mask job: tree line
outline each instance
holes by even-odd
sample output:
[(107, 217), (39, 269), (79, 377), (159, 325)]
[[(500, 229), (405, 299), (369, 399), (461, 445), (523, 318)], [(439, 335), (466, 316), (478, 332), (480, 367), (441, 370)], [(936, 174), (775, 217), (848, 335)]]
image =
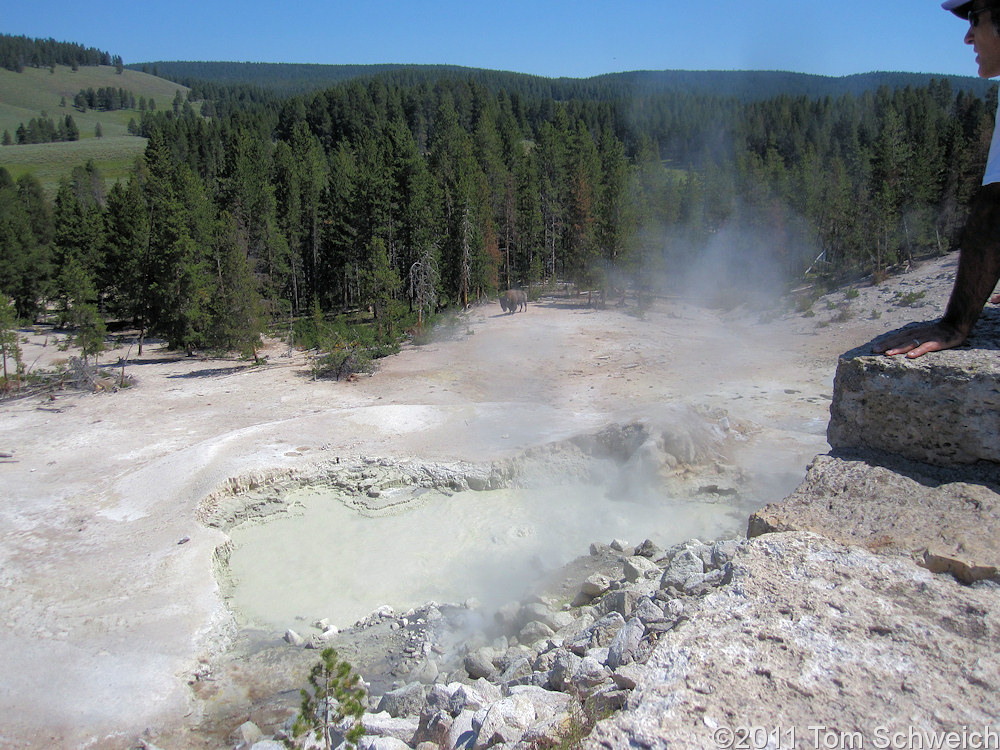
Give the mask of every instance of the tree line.
[(14, 139), (6, 129), (2, 137), (2, 145), (7, 146), (15, 143), (19, 145), (79, 140), (80, 136), (79, 129), (71, 115), (66, 115), (57, 122), (43, 113), (40, 117), (31, 119), (26, 127), (22, 122), (15, 130)]
[[(73, 106), (82, 112), (86, 112), (88, 108), (103, 111), (115, 111), (125, 109), (137, 109), (137, 101), (134, 93), (123, 88), (108, 87), (82, 89), (74, 96)], [(141, 108), (145, 110), (145, 105)]]
[(53, 310), (74, 326), (98, 328), (107, 320), (126, 321), (177, 346), (253, 350), (268, 323), (289, 320), (318, 337), (323, 321), (343, 313), (364, 314), (384, 342), (445, 306), (466, 306), (508, 287), (544, 284), (558, 278), (603, 295), (631, 288), (643, 295), (687, 284), (687, 273), (728, 236), (728, 254), (711, 277), (719, 290), (763, 262), (792, 279), (812, 267), (880, 273), (901, 260), (949, 249), (964, 219), (966, 202), (982, 175), (996, 104), (995, 87), (984, 98), (937, 78), (927, 85), (821, 98), (781, 95), (760, 102), (675, 91), (563, 100), (491, 88), (480, 81), (450, 77), (402, 84), (389, 75), (292, 97), (247, 97), (239, 86), (217, 100), (211, 118), (176, 100), (170, 110), (143, 112), (139, 129), (150, 141), (129, 177), (107, 188), (93, 164), (76, 169), (49, 203), (33, 178), (0, 176), (0, 291), (11, 298), (22, 320)]
[(59, 42), (51, 38), (46, 39), (0, 34), (0, 67), (16, 72), (21, 72), (27, 67), (39, 68), (65, 65), (76, 69), (81, 66), (115, 65), (120, 73), (124, 66), (121, 56), (113, 56), (108, 52), (70, 42)]

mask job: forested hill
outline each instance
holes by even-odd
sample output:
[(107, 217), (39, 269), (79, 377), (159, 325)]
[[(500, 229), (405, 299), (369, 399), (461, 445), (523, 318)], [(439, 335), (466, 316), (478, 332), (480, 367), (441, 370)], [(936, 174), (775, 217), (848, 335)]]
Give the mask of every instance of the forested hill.
[(953, 89), (984, 96), (994, 84), (974, 77), (948, 76), (900, 72), (876, 72), (840, 77), (834, 77), (777, 71), (638, 71), (606, 74), (585, 79), (540, 77), (526, 74), (447, 65), (332, 65), (277, 63), (160, 61), (132, 64), (126, 67), (160, 76), (184, 85), (196, 87), (199, 82), (220, 85), (248, 85), (290, 94), (319, 90), (350, 79), (390, 78), (397, 85), (412, 85), (451, 77), (475, 81), (492, 89), (561, 100), (571, 99), (604, 100), (619, 98), (625, 93), (648, 95), (673, 92), (738, 98), (745, 101), (769, 99), (781, 95), (820, 97), (859, 94), (886, 86), (890, 89), (925, 86), (933, 79), (947, 78)]

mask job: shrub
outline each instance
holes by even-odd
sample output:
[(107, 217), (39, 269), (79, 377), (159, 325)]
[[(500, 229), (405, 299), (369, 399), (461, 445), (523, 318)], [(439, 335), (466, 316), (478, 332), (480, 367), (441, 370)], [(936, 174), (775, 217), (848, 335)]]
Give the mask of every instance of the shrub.
[(912, 291), (904, 293), (897, 292), (895, 296), (894, 303), (898, 306), (909, 307), (914, 306), (925, 297), (926, 293), (925, 291)]

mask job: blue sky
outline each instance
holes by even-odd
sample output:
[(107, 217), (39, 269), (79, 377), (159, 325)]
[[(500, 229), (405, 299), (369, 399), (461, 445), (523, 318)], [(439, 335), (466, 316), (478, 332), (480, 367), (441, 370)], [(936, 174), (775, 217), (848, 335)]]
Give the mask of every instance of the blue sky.
[(8, 2), (0, 20), (3, 33), (76, 42), (122, 55), (126, 63), (162, 60), (214, 60), (340, 64), (395, 63), (442, 63), (520, 72), (548, 76), (586, 77), (603, 73), (645, 69), (724, 70), (783, 70), (837, 76), (881, 70), (975, 75), (974, 54), (963, 42), (966, 24), (940, 8), (939, 0), (814, 0), (759, 2), (752, 0), (715, 0), (711, 3), (626, 0), (442, 0), (350, 0), (307, 0), (303, 2), (182, 0), (110, 3), (55, 0)]

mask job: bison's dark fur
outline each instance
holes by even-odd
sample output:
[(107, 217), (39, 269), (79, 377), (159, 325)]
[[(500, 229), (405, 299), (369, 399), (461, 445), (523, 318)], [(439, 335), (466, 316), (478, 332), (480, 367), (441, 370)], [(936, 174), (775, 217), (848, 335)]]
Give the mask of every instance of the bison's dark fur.
[(526, 311), (527, 303), (527, 296), (524, 291), (516, 289), (510, 289), (500, 295), (500, 303), (503, 311), (512, 314), (517, 312), (522, 309)]

